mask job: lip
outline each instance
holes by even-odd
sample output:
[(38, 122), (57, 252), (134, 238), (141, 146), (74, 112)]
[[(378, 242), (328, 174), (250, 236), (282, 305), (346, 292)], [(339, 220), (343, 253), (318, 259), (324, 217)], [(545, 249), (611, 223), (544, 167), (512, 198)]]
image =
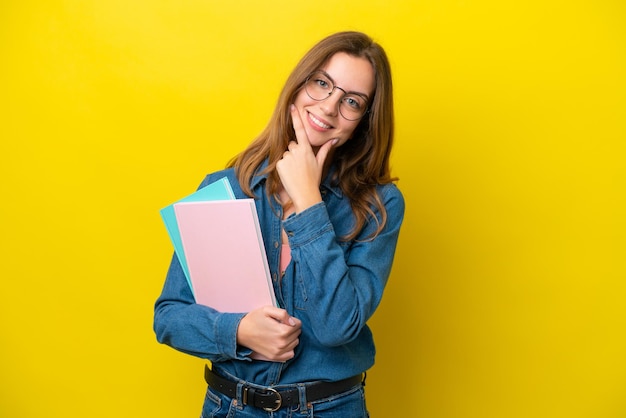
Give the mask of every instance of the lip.
[[(325, 120), (307, 111), (307, 120), (310, 126), (315, 130), (321, 132), (325, 132), (333, 128), (333, 126)], [(325, 125), (326, 126), (320, 126), (318, 123)]]

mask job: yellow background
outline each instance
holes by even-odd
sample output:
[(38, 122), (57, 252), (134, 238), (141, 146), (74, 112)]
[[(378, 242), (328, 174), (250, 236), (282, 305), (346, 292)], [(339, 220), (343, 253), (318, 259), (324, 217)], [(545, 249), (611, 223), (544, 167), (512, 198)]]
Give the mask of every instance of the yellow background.
[(152, 331), (152, 305), (160, 291), (172, 249), (157, 210), (194, 190), (205, 173), (219, 169), (265, 126), (285, 77), (306, 50), (325, 35), (347, 28), (368, 32), (386, 48), (393, 66), (397, 109), (397, 140), (392, 162), (408, 206), (392, 277), (383, 303), (372, 321), (378, 348), (377, 364), (368, 374), (368, 401), (373, 417), (483, 418), (524, 417), (613, 418), (626, 417), (626, 171), (626, 3), (620, 0), (521, 1), (479, 0), (260, 2), (200, 0), (5, 0), (0, 5), (0, 231), (0, 417), (197, 417), (203, 400), (202, 361), (157, 344)]

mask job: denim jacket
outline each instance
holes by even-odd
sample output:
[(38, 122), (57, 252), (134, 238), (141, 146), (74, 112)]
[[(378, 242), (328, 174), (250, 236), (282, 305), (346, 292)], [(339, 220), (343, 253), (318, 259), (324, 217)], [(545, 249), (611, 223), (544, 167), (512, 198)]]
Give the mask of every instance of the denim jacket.
[[(222, 313), (196, 303), (177, 258), (173, 256), (162, 292), (155, 305), (154, 328), (158, 341), (186, 353), (210, 360), (215, 371), (265, 386), (321, 380), (335, 381), (362, 373), (374, 364), (375, 349), (372, 334), (366, 323), (380, 303), (390, 272), (404, 212), (404, 197), (394, 184), (380, 185), (377, 190), (387, 210), (387, 224), (374, 240), (366, 239), (376, 227), (375, 222), (367, 223), (356, 239), (348, 242), (339, 239), (350, 232), (354, 219), (349, 201), (337, 186), (331, 184), (328, 175), (320, 187), (323, 201), (282, 221), (282, 208), (275, 199), (266, 197), (265, 176), (254, 176), (251, 183), (278, 305), (302, 321), (302, 331), (294, 358), (284, 363), (250, 360), (251, 350), (238, 345), (236, 341), (237, 326), (246, 313)], [(207, 175), (200, 188), (223, 177), (228, 177), (237, 198), (245, 198), (232, 168)], [(281, 228), (285, 229), (288, 236), (292, 259), (280, 280), (279, 259), (281, 245)]]

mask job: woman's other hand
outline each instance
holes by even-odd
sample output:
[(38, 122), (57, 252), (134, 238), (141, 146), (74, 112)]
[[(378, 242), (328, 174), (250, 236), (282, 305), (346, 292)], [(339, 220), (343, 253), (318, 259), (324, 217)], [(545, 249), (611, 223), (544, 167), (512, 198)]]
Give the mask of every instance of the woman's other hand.
[(299, 342), (299, 336), (301, 332), (301, 321), (296, 318), (291, 316), (283, 309), (270, 306), (266, 306), (250, 312), (244, 316), (239, 325), (237, 332), (237, 343), (254, 351), (253, 358), (260, 358), (264, 360), (280, 362), (284, 362), (294, 357), (294, 351)]

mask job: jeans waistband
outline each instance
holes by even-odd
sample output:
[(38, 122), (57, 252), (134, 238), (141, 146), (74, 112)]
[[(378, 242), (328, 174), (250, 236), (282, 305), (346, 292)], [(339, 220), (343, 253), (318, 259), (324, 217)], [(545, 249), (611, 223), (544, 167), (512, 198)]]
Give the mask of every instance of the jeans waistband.
[(364, 375), (362, 374), (338, 381), (330, 382), (320, 381), (308, 383), (304, 383), (293, 385), (296, 387), (286, 389), (270, 387), (261, 387), (242, 381), (236, 381), (223, 377), (212, 371), (209, 367), (205, 365), (205, 380), (209, 387), (231, 398), (237, 398), (238, 385), (242, 384), (242, 390), (241, 394), (243, 403), (249, 405), (268, 411), (276, 411), (282, 407), (299, 405), (300, 399), (298, 387), (303, 387), (305, 392), (307, 401), (311, 402), (344, 392), (358, 385), (364, 384)]

